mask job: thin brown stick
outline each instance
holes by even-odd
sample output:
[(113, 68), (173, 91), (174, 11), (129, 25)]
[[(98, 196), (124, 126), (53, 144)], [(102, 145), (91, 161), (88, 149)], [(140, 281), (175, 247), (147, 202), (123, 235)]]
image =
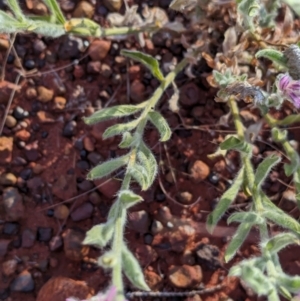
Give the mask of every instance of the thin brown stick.
[(197, 294), (199, 295), (215, 293), (216, 291), (220, 290), (225, 286), (223, 285), (217, 285), (213, 287), (200, 290), (196, 290), (185, 292), (139, 292), (141, 291), (135, 292), (127, 293), (125, 298), (131, 299), (135, 297), (160, 297), (164, 298), (177, 297), (186, 297), (193, 296)]
[(15, 32), (12, 36), (12, 37), (10, 41), (9, 47), (5, 55), (5, 56), (1, 72), (1, 76), (0, 80), (1, 82), (3, 81), (5, 77), (5, 73), (8, 57), (12, 49), (13, 45), (14, 44), (17, 33)]
[[(1, 137), (2, 133), (5, 123), (8, 113), (14, 97), (15, 93), (17, 89), (18, 88), (15, 87), (10, 95), (10, 97), (7, 104), (2, 121), (0, 127), (0, 135)], [(16, 79), (15, 84), (17, 86), (19, 83), (21, 76), (21, 74), (18, 74)]]

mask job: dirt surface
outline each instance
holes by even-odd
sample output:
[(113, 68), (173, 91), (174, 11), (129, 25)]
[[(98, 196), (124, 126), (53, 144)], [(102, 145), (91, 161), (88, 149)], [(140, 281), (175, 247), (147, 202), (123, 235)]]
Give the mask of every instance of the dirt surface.
[[(10, 107), (7, 121), (0, 139), (0, 262), (2, 266), (0, 276), (0, 300), (46, 301), (45, 297), (37, 296), (44, 284), (52, 277), (61, 277), (48, 289), (52, 291), (63, 285), (64, 277), (87, 282), (86, 294), (106, 288), (110, 280), (109, 274), (93, 262), (102, 252), (93, 248), (87, 248), (80, 245), (86, 231), (96, 224), (104, 222), (120, 182), (119, 175), (112, 179), (90, 182), (85, 180), (86, 173), (99, 162), (123, 154), (118, 148), (118, 139), (103, 140), (102, 135), (109, 122), (87, 127), (81, 119), (102, 107), (126, 103), (137, 103), (147, 99), (159, 84), (140, 64), (133, 64), (120, 56), (120, 49), (142, 49), (132, 36), (125, 41), (94, 40), (74, 37), (64, 37), (56, 39), (44, 38), (32, 35), (17, 35), (14, 46), (16, 51), (10, 54), (6, 68), (5, 79), (1, 86), (0, 109), (0, 122), (7, 106), (12, 86), (16, 79), (21, 63), (28, 77), (20, 79), (19, 87)], [(216, 89), (210, 87), (206, 79), (212, 70), (202, 58), (193, 70), (197, 78), (191, 79), (182, 72), (176, 79), (181, 92), (179, 115), (168, 110), (168, 99), (173, 91), (167, 90), (160, 103), (160, 110), (166, 117), (173, 131), (172, 139), (165, 144), (159, 144), (157, 131), (149, 125), (145, 140), (152, 148), (162, 168), (152, 188), (143, 194), (145, 201), (130, 210), (126, 232), (126, 239), (142, 265), (149, 285), (153, 290), (179, 292), (212, 287), (223, 284), (222, 288), (212, 293), (201, 296), (204, 301), (227, 300), (248, 300), (257, 298), (235, 279), (226, 277), (232, 263), (259, 253), (257, 233), (253, 230), (241, 251), (230, 264), (224, 264), (222, 257), (227, 244), (236, 227), (226, 225), (226, 216), (219, 224), (213, 235), (209, 235), (205, 227), (206, 217), (211, 211), (238, 171), (239, 164), (236, 153), (230, 153), (226, 159), (219, 158), (211, 160), (206, 157), (217, 149), (217, 145), (234, 126), (230, 123), (228, 127), (216, 126), (220, 118), (228, 112), (226, 104), (214, 102)], [(185, 51), (178, 37), (156, 34), (152, 40), (146, 39), (145, 51), (158, 57), (163, 64), (174, 59), (181, 60)], [(215, 30), (208, 34), (211, 40), (208, 45), (211, 55), (221, 52), (224, 32), (233, 21), (229, 17), (230, 6), (224, 6), (209, 18)], [(267, 182), (265, 188), (269, 195), (275, 195), (282, 208), (298, 217), (298, 210), (293, 202), (288, 201), (286, 184), (290, 183), (279, 168), (273, 171), (274, 177)], [(293, 274), (300, 274), (299, 247), (293, 247), (281, 253), (283, 268)], [(265, 127), (262, 141), (257, 143), (257, 162), (269, 152), (277, 150), (276, 146), (268, 143), (269, 129)], [(102, 1), (91, 1), (94, 20), (103, 25), (108, 11)], [(60, 1), (67, 16), (74, 15), (80, 1)], [(161, 5), (173, 20), (178, 14), (167, 9), (170, 1), (145, 1), (151, 6)], [(230, 210), (242, 210), (247, 204), (247, 197), (241, 194)], [(0, 40), (0, 60), (2, 65), (7, 49), (7, 36), (3, 35)], [(258, 117), (244, 103), (247, 121)], [(199, 297), (173, 297), (168, 300), (199, 300)], [(299, 132), (296, 128), (291, 133), (299, 143)], [(26, 1), (23, 6), (30, 10), (30, 1)], [(287, 115), (291, 110), (287, 107), (281, 114)], [(126, 291), (135, 291), (128, 283)], [(76, 287), (80, 290), (82, 283), (77, 282)]]

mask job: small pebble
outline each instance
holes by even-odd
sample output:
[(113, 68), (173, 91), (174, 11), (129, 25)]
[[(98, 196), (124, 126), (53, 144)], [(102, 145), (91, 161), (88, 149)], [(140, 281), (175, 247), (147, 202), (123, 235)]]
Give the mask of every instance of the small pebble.
[(17, 183), (17, 179), (15, 175), (11, 173), (7, 173), (0, 175), (0, 185), (8, 186), (12, 186), (16, 184)]
[(129, 214), (128, 221), (128, 226), (132, 229), (141, 233), (143, 233), (148, 232), (150, 224), (151, 223), (149, 214), (145, 210), (141, 210), (141, 211), (132, 212)]
[(25, 69), (30, 70), (34, 69), (36, 65), (35, 64), (34, 60), (30, 59), (26, 59), (28, 60), (25, 60), (24, 65)]
[(74, 121), (69, 121), (64, 127), (63, 132), (63, 136), (66, 137), (70, 138), (75, 135), (77, 126), (77, 123)]
[(199, 285), (201, 282), (203, 278), (202, 271), (201, 267), (199, 265), (193, 266), (185, 265), (181, 265), (183, 266), (172, 266), (169, 268), (169, 272), (168, 279), (172, 286), (179, 288), (185, 289), (189, 288), (193, 288)]
[(111, 45), (111, 41), (103, 40), (99, 39), (95, 39), (91, 44), (88, 51), (89, 55), (93, 61), (100, 61), (104, 59), (107, 55), (110, 49)]
[(43, 86), (39, 86), (37, 89), (38, 93), (38, 100), (41, 102), (46, 103), (52, 100), (54, 95), (54, 91)]
[(65, 220), (69, 215), (69, 209), (66, 205), (62, 204), (60, 205), (56, 207), (55, 206), (54, 212), (54, 216), (60, 220)]
[(9, 277), (14, 274), (17, 268), (17, 265), (18, 263), (16, 259), (12, 259), (7, 261), (6, 261), (2, 263), (2, 272), (5, 276)]
[(6, 222), (3, 227), (2, 233), (6, 235), (14, 235), (18, 234), (20, 228), (20, 224), (16, 222)]
[(9, 128), (12, 128), (16, 126), (17, 122), (17, 121), (13, 116), (9, 115), (8, 115), (5, 121), (5, 125)]
[(75, 222), (90, 218), (92, 215), (94, 208), (92, 204), (88, 202), (85, 202), (74, 210), (71, 214), (71, 219)]
[(10, 187), (3, 190), (3, 199), (2, 204), (4, 205), (4, 209), (6, 213), (6, 220), (9, 221), (16, 221), (20, 220), (23, 216), (24, 215), (24, 211), (23, 198), (16, 188), (15, 188)]
[(208, 177), (210, 173), (210, 169), (208, 165), (202, 161), (200, 160), (196, 160), (191, 166), (189, 170), (189, 172), (193, 181), (197, 183), (198, 183), (204, 180)]
[(73, 17), (76, 18), (85, 18), (92, 19), (94, 14), (94, 6), (89, 3), (90, 2), (84, 1), (80, 1), (77, 5), (73, 13)]
[(22, 108), (18, 106), (14, 109), (13, 114), (13, 115), (17, 120), (21, 120), (29, 116), (29, 113)]
[(186, 205), (190, 205), (193, 201), (193, 196), (190, 192), (184, 191), (186, 192), (180, 192), (177, 196), (179, 202)]
[(50, 241), (52, 237), (53, 229), (49, 227), (39, 227), (37, 231), (37, 236), (38, 240), (42, 242), (46, 242)]
[(34, 290), (35, 286), (35, 284), (31, 274), (26, 270), (22, 272), (21, 272), (13, 281), (10, 285), (10, 290), (14, 292), (30, 292)]

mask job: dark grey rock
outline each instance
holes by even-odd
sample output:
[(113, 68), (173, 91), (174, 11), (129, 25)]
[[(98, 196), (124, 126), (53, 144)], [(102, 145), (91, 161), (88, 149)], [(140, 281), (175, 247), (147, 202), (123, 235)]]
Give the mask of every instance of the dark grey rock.
[(10, 285), (10, 290), (16, 292), (30, 292), (34, 290), (35, 286), (35, 285), (34, 281), (30, 273), (26, 270), (22, 272), (13, 280), (13, 281)]

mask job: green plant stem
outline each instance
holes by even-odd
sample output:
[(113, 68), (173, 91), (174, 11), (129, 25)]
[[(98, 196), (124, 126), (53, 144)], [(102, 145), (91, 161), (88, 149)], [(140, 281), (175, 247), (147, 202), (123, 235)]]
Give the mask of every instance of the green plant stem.
[[(119, 200), (117, 200), (118, 204), (118, 208), (116, 220), (115, 225), (114, 236), (112, 245), (112, 249), (115, 254), (119, 264), (113, 267), (112, 272), (112, 279), (113, 285), (115, 285), (118, 291), (118, 295), (115, 301), (120, 301), (124, 300), (122, 274), (122, 246), (124, 242), (123, 239), (125, 222), (126, 220), (126, 209), (124, 208)], [(141, 116), (141, 121), (137, 127), (136, 131), (142, 138), (147, 122), (147, 116), (150, 111), (154, 109), (164, 92), (175, 79), (178, 73), (182, 71), (188, 64), (188, 59), (183, 59), (176, 67), (173, 71), (168, 74), (164, 80), (156, 90), (150, 99)], [(134, 146), (131, 150), (130, 158), (127, 167), (125, 175), (122, 183), (121, 190), (125, 190), (129, 189), (131, 180), (131, 175), (130, 171), (136, 160), (136, 155), (138, 146)]]
[(228, 101), (232, 116), (233, 116), (234, 123), (236, 128), (237, 134), (241, 141), (244, 141), (244, 129), (243, 124), (241, 120), (238, 107), (234, 96), (231, 96)]
[(160, 29), (160, 27), (156, 25), (151, 25), (147, 27), (140, 26), (124, 27), (123, 27), (101, 28), (101, 30), (100, 37), (104, 37), (120, 35), (135, 34), (142, 32), (154, 32)]

